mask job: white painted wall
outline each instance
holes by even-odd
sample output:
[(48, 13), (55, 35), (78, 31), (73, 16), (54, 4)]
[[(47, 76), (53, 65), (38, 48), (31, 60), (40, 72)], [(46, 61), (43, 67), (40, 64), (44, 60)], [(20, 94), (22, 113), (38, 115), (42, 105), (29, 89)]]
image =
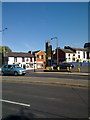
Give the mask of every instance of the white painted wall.
[[(79, 59), (81, 60), (82, 62), (87, 60), (87, 56), (86, 51), (82, 51), (76, 51), (76, 55), (77, 59)], [(83, 55), (84, 53), (85, 52), (85, 59)], [(80, 58), (77, 57), (79, 56), (77, 55), (80, 55)], [(79, 52), (80, 52), (80, 54), (78, 53)]]
[[(22, 62), (22, 57), (17, 57), (17, 62), (14, 61), (14, 57), (9, 57), (8, 60), (8, 64), (13, 64), (13, 63), (21, 65), (19, 66), (21, 67), (22, 66), (23, 68), (23, 65), (29, 66), (30, 67), (26, 68), (26, 70), (30, 70), (34, 69), (34, 58), (32, 58), (32, 62), (30, 62), (30, 58), (26, 57), (25, 60), (25, 62)], [(35, 64), (35, 68), (36, 70), (36, 66)], [(28, 62), (27, 60), (28, 58)], [(19, 64), (19, 63), (20, 63), (21, 64)]]
[[(86, 51), (81, 51), (77, 50), (79, 51), (76, 51), (76, 53), (66, 53), (66, 59), (67, 57), (66, 62), (73, 62), (73, 58), (75, 58), (75, 63), (77, 60), (78, 59), (83, 62), (83, 61), (87, 61), (87, 55)], [(85, 59), (84, 57), (83, 53), (84, 55), (84, 52), (85, 52)], [(77, 56), (80, 55), (80, 58)], [(71, 54), (70, 55), (70, 56), (67, 55)], [(72, 55), (75, 54), (75, 56)], [(70, 59), (69, 60), (69, 58), (70, 58)]]
[(8, 64), (13, 64), (14, 62), (14, 57), (9, 57), (8, 60)]
[[(66, 62), (72, 62), (73, 55), (74, 53), (66, 53)], [(70, 56), (68, 55), (70, 54)], [(69, 58), (70, 58), (70, 59), (69, 60)]]

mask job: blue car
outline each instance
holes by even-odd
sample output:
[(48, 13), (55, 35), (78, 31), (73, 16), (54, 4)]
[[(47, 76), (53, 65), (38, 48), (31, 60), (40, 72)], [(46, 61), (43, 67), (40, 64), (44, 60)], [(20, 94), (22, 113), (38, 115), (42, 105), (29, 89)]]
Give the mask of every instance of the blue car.
[(3, 75), (5, 74), (9, 74), (17, 76), (18, 75), (25, 75), (26, 74), (26, 70), (23, 68), (22, 68), (15, 64), (6, 64), (2, 66), (1, 71)]

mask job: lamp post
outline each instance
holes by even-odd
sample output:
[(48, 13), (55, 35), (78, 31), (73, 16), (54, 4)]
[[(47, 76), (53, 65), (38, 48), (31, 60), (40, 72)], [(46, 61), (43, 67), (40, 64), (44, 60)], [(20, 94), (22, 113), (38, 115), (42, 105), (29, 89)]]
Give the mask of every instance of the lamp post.
[(50, 39), (53, 40), (53, 39), (56, 40), (56, 44), (57, 56), (57, 66), (58, 64), (58, 38), (57, 37), (54, 37)]
[[(5, 50), (6, 52), (5, 47), (2, 47), (2, 55), (4, 56), (2, 56), (4, 60), (4, 64), (6, 64), (6, 54)], [(2, 42), (3, 40), (3, 35), (4, 31), (8, 29), (9, 28), (5, 28), (1, 30), (0, 31), (1, 33), (2, 31)]]

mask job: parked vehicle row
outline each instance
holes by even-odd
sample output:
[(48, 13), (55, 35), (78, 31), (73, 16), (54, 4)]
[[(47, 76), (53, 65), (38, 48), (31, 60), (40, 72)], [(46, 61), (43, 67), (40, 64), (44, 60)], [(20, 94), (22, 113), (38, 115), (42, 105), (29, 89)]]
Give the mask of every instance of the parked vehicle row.
[(70, 63), (62, 63), (60, 64), (52, 67), (55, 69), (58, 69), (56, 68), (60, 67), (60, 69), (67, 69), (67, 67), (71, 68), (69, 69), (74, 68), (74, 65)]
[(48, 70), (67, 70), (70, 71), (73, 67), (74, 69), (74, 65), (71, 63), (60, 63), (59, 65), (55, 65), (48, 67)]

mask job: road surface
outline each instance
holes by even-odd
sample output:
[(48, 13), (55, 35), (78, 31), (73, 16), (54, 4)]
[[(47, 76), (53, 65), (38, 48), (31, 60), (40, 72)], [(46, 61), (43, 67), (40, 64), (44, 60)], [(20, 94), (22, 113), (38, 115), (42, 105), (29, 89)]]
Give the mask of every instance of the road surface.
[[(30, 119), (37, 118), (70, 118), (88, 118), (88, 89), (86, 88), (78, 88), (74, 87), (58, 86), (51, 85), (33, 84), (17, 83), (13, 83), (3, 82), (2, 85), (2, 109), (3, 107), (2, 112), (3, 118), (5, 118), (7, 116), (15, 115), (13, 116), (15, 117), (19, 115), (19, 117), (26, 117)], [(20, 104), (22, 103), (30, 106), (25, 106)], [(7, 102), (8, 101), (10, 102)]]

